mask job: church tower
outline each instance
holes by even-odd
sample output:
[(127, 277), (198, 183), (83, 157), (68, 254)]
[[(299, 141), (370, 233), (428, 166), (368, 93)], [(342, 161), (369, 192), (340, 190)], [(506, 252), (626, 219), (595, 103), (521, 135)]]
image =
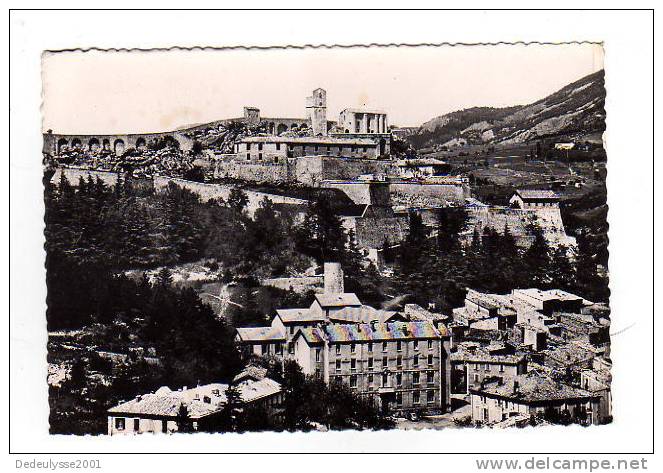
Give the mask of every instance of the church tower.
[(320, 135), (324, 136), (328, 135), (326, 113), (326, 90), (319, 88), (314, 90), (311, 96), (306, 99), (307, 118), (310, 120), (314, 136), (318, 136)]

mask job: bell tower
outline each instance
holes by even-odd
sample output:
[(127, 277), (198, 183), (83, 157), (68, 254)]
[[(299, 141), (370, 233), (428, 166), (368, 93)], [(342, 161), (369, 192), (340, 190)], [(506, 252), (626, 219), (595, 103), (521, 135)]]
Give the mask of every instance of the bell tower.
[(306, 98), (306, 102), (307, 118), (310, 120), (313, 131), (313, 135), (317, 136), (321, 135), (324, 136), (328, 135), (326, 113), (326, 90), (319, 88), (313, 91), (311, 96)]

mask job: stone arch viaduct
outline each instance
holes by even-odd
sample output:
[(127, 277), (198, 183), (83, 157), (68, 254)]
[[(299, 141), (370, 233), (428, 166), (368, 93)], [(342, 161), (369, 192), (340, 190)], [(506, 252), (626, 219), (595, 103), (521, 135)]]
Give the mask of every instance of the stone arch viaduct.
[(179, 132), (165, 132), (161, 133), (135, 134), (119, 134), (71, 135), (47, 133), (43, 135), (44, 137), (43, 152), (52, 155), (57, 155), (66, 150), (74, 150), (89, 151), (106, 150), (113, 151), (118, 155), (130, 148), (143, 149), (147, 147), (149, 143), (160, 140), (164, 138), (171, 138), (178, 142), (181, 149), (186, 150), (191, 149), (193, 143), (192, 139)]

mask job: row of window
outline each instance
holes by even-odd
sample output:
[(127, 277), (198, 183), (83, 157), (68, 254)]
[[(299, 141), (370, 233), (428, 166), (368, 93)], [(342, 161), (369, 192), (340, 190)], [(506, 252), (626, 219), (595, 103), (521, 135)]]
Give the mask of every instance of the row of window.
[[(384, 373), (380, 375), (382, 388), (390, 386), (390, 381), (391, 375), (388, 373)], [(426, 380), (427, 384), (433, 384), (435, 380), (435, 371), (426, 371)], [(420, 372), (412, 372), (412, 383), (414, 386), (421, 384)], [(403, 384), (403, 373), (395, 373), (395, 383), (397, 387), (401, 387)], [(351, 375), (349, 381), (350, 387), (355, 388), (357, 387), (358, 375)], [(369, 374), (367, 377), (369, 388), (374, 385), (374, 374)], [(341, 380), (342, 376), (332, 376), (332, 381), (337, 380)], [(319, 370), (316, 370), (316, 375), (319, 375)]]
[[(485, 371), (490, 371), (491, 369), (491, 364), (489, 363), (485, 363), (484, 368)], [(479, 363), (475, 363), (474, 365), (474, 369), (475, 371), (479, 371), (481, 367), (481, 364)], [(504, 366), (503, 364), (499, 364), (499, 372), (504, 372)]]
[[(428, 390), (426, 393), (426, 403), (430, 404), (435, 402), (435, 392), (432, 390)], [(413, 404), (419, 404), (421, 401), (421, 395), (420, 391), (413, 391), (412, 396)], [(403, 395), (401, 392), (397, 392), (395, 398), (396, 396), (396, 405), (403, 405)]]
[[(397, 351), (403, 351), (404, 345), (408, 343), (400, 340), (396, 342), (396, 347)], [(382, 342), (382, 351), (386, 353), (389, 349), (389, 344), (394, 342)], [(419, 340), (414, 340), (412, 343), (412, 347), (414, 351), (419, 350)], [(350, 343), (350, 349), (351, 353), (356, 353), (357, 349), (357, 343)], [(367, 345), (367, 350), (370, 354), (374, 351), (373, 343), (369, 342)], [(335, 346), (335, 350), (337, 355), (341, 353), (341, 344), (336, 343)], [(427, 347), (430, 351), (433, 347), (433, 340), (427, 340)]]
[[(332, 146), (324, 145), (326, 146), (312, 145), (297, 145), (289, 144), (288, 149), (292, 151), (295, 149), (295, 146), (300, 146), (302, 149), (311, 148), (316, 152), (322, 151), (323, 152), (331, 152), (333, 151), (342, 152), (344, 148), (352, 152), (366, 153), (369, 147), (365, 146), (361, 146), (361, 147), (353, 145), (349, 146), (344, 146), (340, 145), (336, 146)], [(245, 146), (247, 153), (252, 149), (252, 143), (246, 143)], [(257, 150), (262, 152), (263, 148), (263, 143), (257, 143)], [(281, 151), (281, 143), (275, 143), (276, 150)]]
[[(417, 368), (420, 364), (420, 359), (419, 355), (414, 355), (412, 359), (412, 366)], [(396, 368), (403, 368), (403, 359), (401, 355), (396, 356)], [(373, 369), (375, 365), (373, 356), (367, 359), (367, 369)], [(351, 357), (350, 362), (351, 370), (357, 370), (357, 359)], [(389, 360), (387, 356), (383, 357), (381, 367), (384, 368), (389, 368)], [(434, 365), (434, 356), (430, 353), (427, 357), (427, 364), (430, 366)], [(336, 359), (335, 362), (336, 371), (341, 371), (342, 359)], [(319, 348), (316, 352), (316, 361), (320, 361), (320, 351)]]

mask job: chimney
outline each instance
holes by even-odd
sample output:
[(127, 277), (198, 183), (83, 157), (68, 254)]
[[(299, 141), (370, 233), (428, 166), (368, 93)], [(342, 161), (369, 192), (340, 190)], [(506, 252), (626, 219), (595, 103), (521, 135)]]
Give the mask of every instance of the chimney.
[(324, 294), (337, 294), (344, 293), (344, 277), (342, 268), (340, 263), (334, 262), (324, 262)]

